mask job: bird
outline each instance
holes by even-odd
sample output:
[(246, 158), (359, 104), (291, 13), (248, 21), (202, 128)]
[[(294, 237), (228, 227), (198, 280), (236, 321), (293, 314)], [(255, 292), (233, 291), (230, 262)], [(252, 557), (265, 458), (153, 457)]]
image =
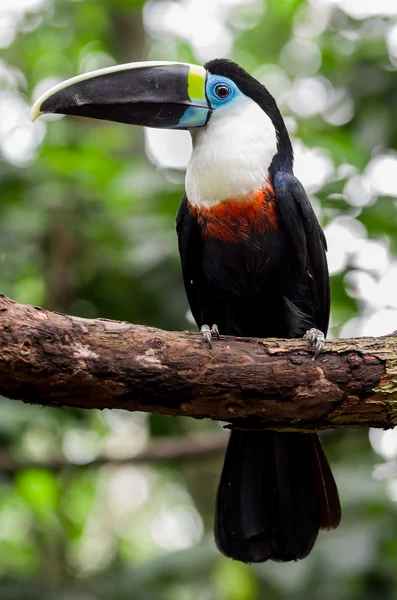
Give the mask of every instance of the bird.
[[(236, 63), (228, 59), (213, 59), (203, 66), (184, 63), (148, 61), (118, 65), (77, 76), (51, 88), (34, 103), (30, 115), (32, 120), (45, 113), (69, 114), (150, 127), (189, 130), (192, 138), (192, 152), (186, 171), (185, 192), (175, 221), (185, 289), (192, 314), (208, 346), (218, 342), (219, 335), (289, 338), (306, 337), (317, 358), (323, 346), (329, 323), (330, 297), (325, 238), (304, 188), (293, 172), (293, 149), (285, 123), (275, 100), (267, 88)], [(216, 498), (214, 534), (218, 550), (229, 558), (246, 563), (297, 561), (310, 555), (320, 530), (336, 529), (342, 518), (337, 486), (317, 434), (261, 429), (232, 429)]]

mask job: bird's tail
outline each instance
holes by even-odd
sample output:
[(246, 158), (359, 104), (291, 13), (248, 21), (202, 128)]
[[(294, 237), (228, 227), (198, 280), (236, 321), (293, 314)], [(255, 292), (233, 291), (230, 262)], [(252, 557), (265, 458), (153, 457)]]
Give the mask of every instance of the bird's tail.
[(216, 501), (215, 534), (217, 546), (224, 555), (239, 561), (250, 563), (262, 562), (270, 559), (283, 562), (301, 559), (309, 554), (316, 540), (319, 529), (335, 529), (340, 524), (341, 512), (337, 488), (318, 436), (314, 434), (296, 433), (282, 433), (274, 431), (251, 431), (235, 430), (231, 433)]

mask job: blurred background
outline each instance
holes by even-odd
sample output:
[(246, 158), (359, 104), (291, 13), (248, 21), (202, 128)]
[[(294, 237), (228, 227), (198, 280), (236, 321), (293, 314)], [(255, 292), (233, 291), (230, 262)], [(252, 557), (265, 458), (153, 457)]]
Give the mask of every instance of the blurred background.
[[(16, 300), (86, 317), (107, 317), (171, 329), (193, 328), (182, 283), (174, 224), (191, 144), (187, 132), (163, 132), (73, 118), (47, 117), (32, 125), (27, 117), (32, 100), (57, 81), (100, 67), (145, 59), (202, 62), (220, 56), (232, 57), (269, 87), (284, 115), (295, 146), (296, 172), (308, 192), (328, 238), (332, 291), (332, 336), (381, 335), (397, 329), (397, 0), (0, 0), (0, 291)], [(356, 431), (325, 434), (323, 440), (339, 486), (344, 512), (342, 526), (334, 533), (322, 534), (310, 557), (301, 563), (249, 566), (226, 560), (215, 549), (212, 534), (214, 496), (223, 456), (217, 449), (227, 438), (219, 424), (122, 412), (43, 409), (1, 399), (0, 414), (0, 599), (120, 600), (397, 599), (397, 432)], [(214, 450), (192, 458), (189, 448), (199, 440)], [(148, 460), (148, 455), (170, 456), (170, 447), (178, 459)], [(135, 455), (135, 461), (116, 462)]]

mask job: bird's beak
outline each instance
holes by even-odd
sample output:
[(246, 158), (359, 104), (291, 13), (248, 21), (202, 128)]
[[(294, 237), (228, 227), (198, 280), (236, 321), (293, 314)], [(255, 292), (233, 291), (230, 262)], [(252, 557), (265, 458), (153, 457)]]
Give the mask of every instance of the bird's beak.
[(211, 108), (205, 95), (206, 70), (201, 66), (182, 63), (160, 62), (141, 62), (114, 66), (77, 76), (55, 86), (41, 96), (35, 103), (30, 112), (32, 122), (41, 115), (47, 113), (67, 114), (158, 128), (186, 129), (205, 126), (210, 116)]

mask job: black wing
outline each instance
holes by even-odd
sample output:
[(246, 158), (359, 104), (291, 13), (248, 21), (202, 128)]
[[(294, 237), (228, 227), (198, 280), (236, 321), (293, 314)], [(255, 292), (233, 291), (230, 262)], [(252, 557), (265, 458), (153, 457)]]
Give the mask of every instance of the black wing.
[(181, 204), (176, 217), (176, 229), (178, 237), (178, 244), (182, 267), (183, 278), (189, 305), (196, 323), (200, 328), (203, 322), (201, 294), (204, 293), (203, 288), (204, 283), (202, 280), (202, 240), (201, 235), (197, 221), (193, 216), (188, 208), (186, 194), (182, 199)]
[(309, 200), (302, 185), (291, 173), (283, 172), (276, 172), (273, 183), (276, 195), (278, 211), (282, 221), (281, 225), (285, 231), (301, 266), (305, 279), (304, 284), (309, 293), (310, 301), (312, 306), (315, 326), (323, 332), (327, 332), (329, 319), (330, 303), (329, 276), (326, 255), (327, 246), (324, 234), (318, 222)]

